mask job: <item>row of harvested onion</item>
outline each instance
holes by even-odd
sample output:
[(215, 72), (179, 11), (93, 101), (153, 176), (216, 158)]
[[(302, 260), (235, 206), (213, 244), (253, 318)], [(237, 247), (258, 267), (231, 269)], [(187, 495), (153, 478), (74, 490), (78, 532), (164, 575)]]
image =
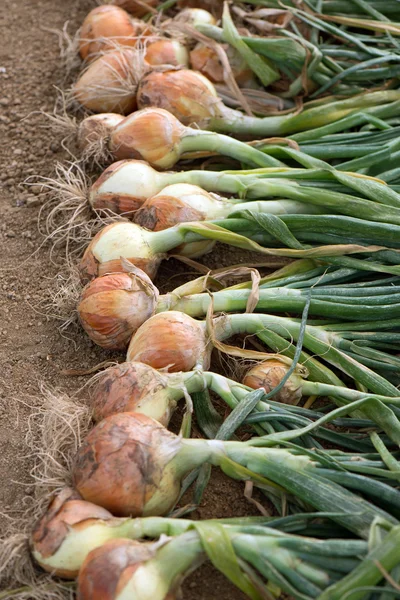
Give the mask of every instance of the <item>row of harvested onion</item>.
[[(364, 598), (365, 586), (377, 586), (398, 565), (400, 493), (396, 488), (398, 465), (388, 449), (400, 445), (399, 403), (395, 374), (400, 362), (390, 351), (400, 350), (397, 243), (400, 224), (400, 195), (372, 177), (337, 171), (293, 147), (281, 151), (286, 158), (306, 168), (290, 168), (267, 152), (216, 132), (221, 131), (252, 136), (279, 135), (325, 126), (369, 108), (396, 106), (400, 96), (395, 89), (310, 107), (300, 113), (265, 118), (249, 117), (223, 106), (209, 80), (189, 69), (187, 48), (167, 36), (167, 29), (132, 19), (123, 9), (141, 17), (158, 4), (155, 0), (118, 0), (91, 11), (80, 30), (79, 51), (88, 66), (72, 90), (75, 98), (89, 110), (109, 112), (84, 118), (78, 132), (80, 149), (99, 160), (131, 159), (111, 165), (90, 189), (89, 202), (94, 211), (108, 211), (134, 219), (118, 221), (102, 229), (88, 246), (79, 267), (85, 286), (77, 308), (82, 325), (93, 341), (109, 350), (127, 350), (126, 362), (96, 375), (90, 406), (95, 424), (76, 454), (72, 475), (74, 490), (65, 488), (52, 501), (31, 535), (32, 555), (42, 568), (62, 578), (78, 578), (78, 597), (82, 600), (173, 600), (183, 577), (207, 558), (251, 599), (266, 599), (284, 592), (297, 599)], [(152, 280), (168, 250), (195, 258), (210, 250), (216, 240), (273, 255), (304, 258), (262, 279), (251, 269), (252, 280), (222, 290), (220, 273), (193, 281), (161, 297)], [(190, 481), (203, 491), (212, 464), (230, 477), (257, 486), (279, 512), (294, 513), (286, 519), (262, 518), (196, 522), (168, 517)], [(209, 171), (158, 173), (151, 167), (166, 169), (198, 152), (223, 154), (258, 170), (229, 172)], [(231, 355), (264, 359), (242, 375), (242, 384), (209, 371), (213, 347)], [(256, 337), (276, 354), (250, 352), (225, 345), (226, 339), (242, 334)], [(166, 25), (186, 31), (188, 20), (216, 23), (210, 13), (184, 11)], [(166, 429), (179, 400), (185, 398), (187, 411), (179, 436)], [(205, 390), (213, 391), (233, 411), (224, 423), (210, 404)], [(195, 413), (206, 439), (188, 439), (192, 401), (196, 396)], [(258, 436), (246, 441), (230, 440), (240, 425), (251, 426)], [(327, 396), (334, 403), (329, 412), (309, 409), (315, 396)], [(348, 452), (325, 450), (318, 439), (344, 447)], [(199, 46), (189, 54), (193, 68), (204, 55)], [(324, 426), (330, 422), (352, 428), (344, 434)], [(328, 519), (336, 523), (336, 539), (322, 539), (332, 535)], [(223, 198), (207, 191), (239, 195), (244, 198)], [(305, 396), (311, 397), (305, 408), (297, 405)], [(308, 233), (303, 216), (316, 230)], [(325, 233), (327, 218), (332, 219), (332, 229)], [(208, 131), (187, 127), (201, 123)], [(326, 319), (307, 322), (307, 315)], [(318, 513), (301, 514), (310, 507)], [(371, 438), (362, 432), (372, 428)]]

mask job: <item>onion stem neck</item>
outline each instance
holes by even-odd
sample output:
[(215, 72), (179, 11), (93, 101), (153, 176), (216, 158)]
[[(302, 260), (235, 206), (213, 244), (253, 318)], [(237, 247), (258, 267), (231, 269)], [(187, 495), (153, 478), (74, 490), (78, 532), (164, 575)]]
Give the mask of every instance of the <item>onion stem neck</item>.
[(187, 132), (183, 135), (179, 144), (179, 148), (181, 153), (204, 150), (225, 155), (246, 163), (252, 166), (271, 167), (285, 167), (284, 163), (236, 139), (213, 132), (205, 132), (198, 130), (192, 130), (187, 127)]

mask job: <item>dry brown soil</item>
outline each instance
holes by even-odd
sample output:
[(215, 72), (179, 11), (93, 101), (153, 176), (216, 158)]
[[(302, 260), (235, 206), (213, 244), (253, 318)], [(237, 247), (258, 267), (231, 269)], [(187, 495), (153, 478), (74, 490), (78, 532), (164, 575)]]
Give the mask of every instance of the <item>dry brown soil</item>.
[[(34, 175), (51, 176), (56, 161), (68, 159), (58, 137), (43, 127), (44, 120), (39, 111), (52, 111), (56, 95), (55, 86), (62, 86), (63, 73), (58, 56), (58, 37), (49, 30), (61, 29), (66, 20), (70, 22), (70, 31), (74, 32), (93, 3), (85, 0), (0, 0), (0, 239), (0, 513), (21, 514), (34, 490), (30, 472), (35, 457), (29, 456), (25, 438), (28, 428), (30, 409), (19, 402), (28, 395), (40, 395), (40, 383), (57, 387), (67, 393), (77, 387), (82, 381), (61, 375), (62, 368), (86, 368), (110, 357), (90, 343), (80, 331), (71, 340), (60, 335), (57, 322), (47, 316), (44, 308), (49, 302), (54, 289), (54, 279), (62, 263), (62, 254), (54, 255), (54, 262), (50, 261), (48, 248), (38, 230), (38, 215), (40, 207), (46, 199), (45, 193), (23, 186), (24, 179)], [(197, 516), (202, 518), (254, 514), (255, 509), (243, 498), (243, 487), (215, 473), (212, 482)], [(205, 566), (190, 577), (184, 587), (184, 599), (201, 600), (238, 600), (244, 597), (210, 566)], [(179, 285), (184, 268), (172, 261), (164, 267), (162, 278), (165, 290)], [(226, 255), (219, 251), (207, 259), (209, 265), (218, 266), (227, 261)], [(6, 517), (2, 517), (0, 528), (6, 523)]]

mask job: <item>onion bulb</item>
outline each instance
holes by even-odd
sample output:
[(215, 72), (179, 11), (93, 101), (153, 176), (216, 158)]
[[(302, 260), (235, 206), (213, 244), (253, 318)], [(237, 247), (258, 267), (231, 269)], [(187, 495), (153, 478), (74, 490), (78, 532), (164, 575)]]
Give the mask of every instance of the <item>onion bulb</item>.
[(146, 25), (140, 22), (134, 22), (125, 10), (117, 6), (111, 5), (103, 5), (92, 9), (86, 17), (79, 32), (79, 52), (82, 59), (91, 60), (94, 56), (111, 49), (115, 49), (116, 45), (123, 46), (128, 46), (132, 47), (136, 45), (138, 36)]
[(158, 267), (163, 257), (163, 253), (157, 253), (151, 246), (151, 236), (155, 236), (155, 232), (150, 232), (130, 222), (115, 222), (105, 227), (96, 234), (85, 251), (79, 267), (80, 273), (83, 281), (87, 281), (95, 277), (110, 273), (116, 273), (125, 271), (121, 262), (121, 256), (144, 271), (152, 280), (155, 276)]
[(170, 111), (183, 125), (190, 125), (196, 123), (200, 125), (211, 117), (219, 116), (223, 112), (224, 106), (211, 82), (205, 77), (199, 73), (189, 70), (169, 71), (160, 72), (153, 71), (142, 78), (138, 87), (137, 100), (139, 108), (156, 107)]
[(90, 204), (94, 210), (102, 210), (107, 209), (119, 214), (130, 214), (136, 211), (144, 202), (148, 198), (162, 190), (167, 183), (163, 183), (168, 176), (168, 173), (159, 173), (144, 161), (125, 160), (115, 162), (104, 170), (102, 174), (95, 182), (92, 186), (89, 193), (89, 200)]
[(142, 270), (132, 270), (133, 272), (112, 274), (95, 279), (84, 288), (78, 307), (79, 318), (83, 327), (93, 341), (104, 348), (111, 349), (125, 349), (134, 331), (153, 314), (156, 307), (159, 294), (157, 289), (146, 274)]
[(113, 414), (124, 412), (141, 412), (153, 418), (167, 427), (174, 406), (168, 393), (162, 394), (168, 384), (168, 377), (148, 365), (138, 362), (127, 362), (109, 368), (98, 376), (91, 397), (91, 406), (93, 410), (93, 418), (96, 423)]
[(215, 18), (209, 11), (202, 8), (186, 8), (178, 12), (178, 13), (173, 19), (174, 23), (184, 23), (189, 24), (195, 27), (197, 25), (216, 25), (217, 23)]
[(162, 191), (145, 201), (141, 208), (136, 213), (134, 217), (134, 221), (147, 229), (154, 231), (162, 230), (182, 222), (186, 222), (204, 220), (207, 218), (216, 218), (227, 214), (227, 204), (231, 209), (233, 204), (231, 204), (215, 195), (207, 192), (198, 186), (183, 183), (181, 184), (174, 184), (166, 187)]
[[(288, 365), (278, 360), (271, 359), (258, 364), (247, 372), (242, 381), (243, 384), (254, 389), (262, 388), (268, 393), (272, 391), (281, 381), (289, 370)], [(296, 374), (294, 372), (285, 383), (283, 387), (272, 397), (274, 401), (292, 405), (297, 405), (301, 399), (302, 395), (302, 389), (303, 379)]]
[[(195, 47), (190, 53), (190, 60), (191, 68), (205, 76), (214, 83), (222, 83), (225, 81), (224, 72), (224, 68), (215, 50), (203, 44), (199, 43)], [(253, 73), (239, 53), (230, 45), (222, 44), (226, 54), (234, 77), (237, 83), (243, 87), (249, 87), (254, 81)]]
[(118, 413), (110, 416), (100, 422), (87, 436), (77, 453), (73, 470), (73, 480), (74, 486), (84, 499), (105, 508), (115, 515), (120, 516), (163, 515), (172, 508), (179, 494), (182, 474), (173, 460), (181, 447), (181, 439), (150, 418), (138, 413)]
[[(129, 587), (129, 599), (134, 600), (144, 600), (151, 597), (141, 591), (140, 583), (138, 587), (139, 595), (135, 593), (135, 576), (139, 574), (139, 582), (141, 579), (142, 571), (146, 562), (154, 556), (153, 544), (125, 539), (115, 539), (108, 542), (90, 552), (79, 571), (77, 600), (117, 600), (125, 596)], [(152, 588), (153, 594), (150, 599), (158, 600), (158, 596), (154, 596), (154, 582), (152, 578), (152, 573), (149, 573), (147, 585), (142, 581), (142, 586)]]
[(80, 495), (70, 488), (66, 488), (57, 495), (53, 497), (45, 514), (34, 527), (31, 538), (31, 548), (32, 554), (37, 563), (45, 570), (63, 578), (76, 578), (83, 559), (88, 553), (102, 541), (108, 539), (109, 535), (107, 527), (101, 535), (101, 524), (113, 519), (112, 515), (105, 509), (97, 505), (83, 501)]
[(96, 113), (115, 113), (128, 114), (136, 109), (136, 98), (138, 75), (135, 71), (135, 64), (138, 60), (137, 52), (133, 49), (125, 48), (109, 52), (93, 61), (79, 78), (73, 88), (73, 94), (75, 99), (86, 108)]
[(178, 8), (191, 8), (202, 9), (210, 12), (218, 17), (220, 17), (222, 13), (222, 8), (223, 2), (215, 2), (215, 0), (178, 0), (177, 4)]
[(198, 367), (205, 369), (209, 367), (211, 350), (208, 346), (205, 323), (197, 321), (189, 316), (177, 311), (168, 311), (168, 312), (156, 314), (145, 322), (132, 337), (127, 353), (127, 361), (139, 361), (149, 365), (156, 369), (164, 369), (170, 372), (190, 371)]
[(154, 66), (172, 65), (173, 66), (189, 66), (189, 54), (186, 48), (179, 41), (170, 39), (163, 38), (157, 40), (151, 41), (146, 45), (144, 59), (149, 65)]

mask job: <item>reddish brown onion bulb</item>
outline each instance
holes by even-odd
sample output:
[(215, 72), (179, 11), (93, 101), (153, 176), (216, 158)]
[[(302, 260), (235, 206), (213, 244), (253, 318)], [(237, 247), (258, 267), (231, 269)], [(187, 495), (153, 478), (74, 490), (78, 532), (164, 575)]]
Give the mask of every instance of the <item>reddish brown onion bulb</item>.
[(133, 334), (154, 312), (159, 294), (157, 289), (145, 273), (137, 269), (137, 273), (115, 273), (96, 278), (84, 288), (78, 307), (80, 322), (90, 338), (101, 347), (114, 350), (122, 350), (126, 348)]
[[(93, 410), (93, 417), (96, 423), (113, 414), (124, 412), (135, 412), (146, 406), (150, 405), (152, 399), (156, 393), (167, 388), (168, 379), (150, 366), (139, 362), (127, 362), (107, 369), (97, 380), (91, 395), (91, 403)], [(154, 407), (155, 409), (150, 416), (146, 410), (146, 414), (166, 426), (169, 421), (171, 410), (163, 405)]]
[[(290, 368), (285, 364), (278, 360), (273, 359), (259, 363), (248, 372), (243, 379), (242, 383), (254, 389), (262, 388), (268, 393), (272, 391), (281, 381)], [(293, 405), (297, 405), (302, 397), (302, 378), (293, 373), (286, 382), (281, 390), (275, 395), (271, 399), (277, 402)]]
[(173, 459), (179, 451), (181, 446), (180, 438), (169, 431), (153, 419), (138, 413), (119, 413), (108, 417), (100, 422), (87, 436), (77, 453), (73, 470), (73, 484), (84, 499), (104, 507), (116, 516), (131, 516), (162, 515), (168, 512), (175, 503), (180, 491), (180, 481)]
[(153, 544), (123, 539), (109, 541), (89, 553), (80, 570), (78, 580), (78, 600), (117, 600), (120, 594), (142, 564), (154, 556)]

